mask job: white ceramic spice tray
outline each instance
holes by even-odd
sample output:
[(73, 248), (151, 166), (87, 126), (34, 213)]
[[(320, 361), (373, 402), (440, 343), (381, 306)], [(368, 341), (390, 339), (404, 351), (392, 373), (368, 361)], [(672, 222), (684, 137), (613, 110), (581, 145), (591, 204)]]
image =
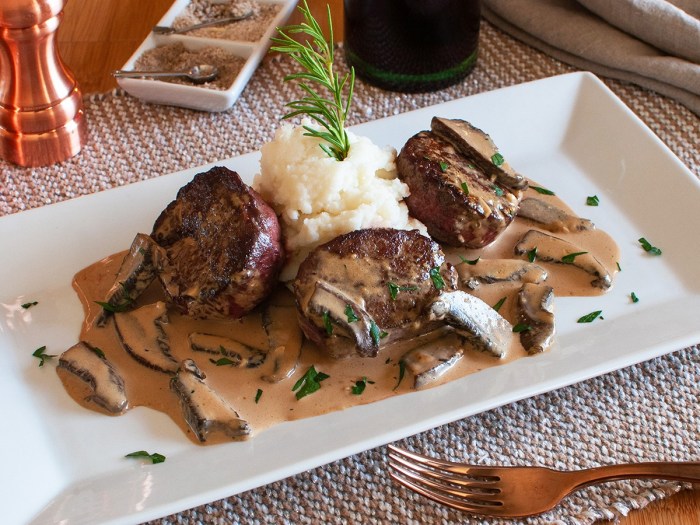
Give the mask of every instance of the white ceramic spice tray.
[[(136, 62), (144, 52), (159, 46), (180, 42), (189, 50), (197, 50), (210, 46), (217, 47), (231, 54), (245, 59), (245, 63), (231, 85), (226, 90), (218, 90), (196, 85), (177, 84), (158, 80), (135, 78), (118, 78), (117, 83), (129, 94), (151, 103), (178, 106), (202, 111), (217, 112), (229, 109), (236, 101), (265, 55), (270, 45), (270, 38), (275, 36), (276, 28), (285, 24), (296, 4), (296, 0), (255, 0), (261, 4), (279, 4), (280, 9), (275, 17), (266, 28), (262, 37), (257, 42), (251, 42), (206, 38), (186, 34), (176, 35), (160, 35), (152, 33), (147, 37), (124, 65), (121, 69), (133, 71)], [(164, 26), (171, 26), (176, 18), (187, 8), (192, 0), (176, 0), (157, 25)]]

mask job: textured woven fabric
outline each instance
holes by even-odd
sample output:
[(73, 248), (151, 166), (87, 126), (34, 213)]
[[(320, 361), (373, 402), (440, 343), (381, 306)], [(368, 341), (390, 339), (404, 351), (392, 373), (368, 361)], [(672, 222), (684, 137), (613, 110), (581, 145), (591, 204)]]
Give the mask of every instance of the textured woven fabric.
[(506, 32), (548, 54), (576, 67), (589, 70), (597, 74), (635, 83), (676, 99), (700, 116), (700, 19), (665, 0), (564, 0), (484, 0), (483, 11), (484, 17)]
[[(537, 464), (560, 468), (584, 468), (614, 461), (685, 460), (700, 458), (700, 414), (697, 403), (700, 380), (700, 348), (693, 347), (566, 388), (496, 409), (407, 438), (401, 444), (418, 451), (429, 451), (443, 458), (485, 464)], [(90, 130), (89, 143), (77, 157), (60, 165), (34, 169), (19, 168), (0, 161), (0, 214), (9, 214), (252, 151), (271, 138), (293, 89), (280, 81), (290, 71), (291, 61), (279, 56), (263, 63), (235, 106), (227, 112), (212, 114), (148, 105), (118, 92), (85, 98)], [(386, 449), (380, 447), (251, 491), (158, 520), (153, 523), (479, 523), (483, 522), (434, 504), (391, 483), (386, 473)], [(386, 92), (358, 82), (351, 124), (367, 121), (493, 89), (572, 71), (574, 69), (514, 40), (485, 22), (482, 26), (481, 53), (476, 70), (459, 85), (438, 92), (413, 95)], [(700, 175), (700, 122), (694, 114), (673, 100), (623, 82), (606, 80), (607, 85), (647, 123), (695, 174)], [(533, 523), (585, 524), (619, 515), (680, 490), (680, 484), (660, 482), (619, 482), (580, 491), (551, 513), (524, 522)]]

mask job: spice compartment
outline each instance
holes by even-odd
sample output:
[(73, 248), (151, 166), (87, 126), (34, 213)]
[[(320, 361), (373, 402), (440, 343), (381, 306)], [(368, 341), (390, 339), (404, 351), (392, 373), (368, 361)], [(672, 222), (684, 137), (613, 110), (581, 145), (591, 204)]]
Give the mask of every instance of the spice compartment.
[[(163, 35), (150, 33), (121, 69), (134, 70), (139, 61), (158, 53), (155, 49), (171, 45), (181, 45), (187, 55), (203, 53), (208, 48), (208, 52), (220, 58), (225, 54), (240, 59), (240, 68), (234, 75), (229, 63), (226, 68), (226, 72), (231, 78), (230, 84), (216, 88), (211, 85), (199, 85), (138, 78), (121, 78), (117, 80), (119, 86), (131, 95), (151, 103), (177, 106), (204, 111), (214, 112), (228, 110), (236, 101), (265, 55), (270, 45), (270, 39), (275, 33), (277, 27), (284, 25), (296, 4), (296, 0), (254, 0), (262, 7), (274, 7), (278, 9), (271, 21), (264, 26), (261, 37), (255, 41), (235, 40), (187, 34), (173, 35)], [(176, 0), (156, 25), (172, 26), (174, 21), (186, 11), (195, 0)], [(226, 2), (209, 1), (214, 5)], [(231, 65), (237, 60), (233, 59)]]

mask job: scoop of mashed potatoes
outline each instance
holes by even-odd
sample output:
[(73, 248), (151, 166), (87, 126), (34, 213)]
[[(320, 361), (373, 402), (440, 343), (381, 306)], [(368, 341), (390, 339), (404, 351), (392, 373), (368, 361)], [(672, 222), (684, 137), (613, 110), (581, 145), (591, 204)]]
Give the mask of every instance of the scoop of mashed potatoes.
[(406, 206), (402, 201), (409, 193), (408, 187), (397, 178), (395, 163), (396, 151), (391, 148), (380, 148), (367, 138), (348, 132), (351, 145), (348, 157), (342, 162), (328, 156), (319, 146), (321, 140), (304, 135), (305, 129), (283, 122), (272, 141), (262, 146), (260, 172), (255, 178), (253, 186), (276, 211), (280, 217), (290, 258), (281, 276), (282, 280), (290, 280), (295, 277), (298, 267), (311, 249), (332, 239), (338, 235), (362, 228), (389, 227), (400, 229), (419, 229), (425, 233), (425, 227), (418, 221), (410, 217)]

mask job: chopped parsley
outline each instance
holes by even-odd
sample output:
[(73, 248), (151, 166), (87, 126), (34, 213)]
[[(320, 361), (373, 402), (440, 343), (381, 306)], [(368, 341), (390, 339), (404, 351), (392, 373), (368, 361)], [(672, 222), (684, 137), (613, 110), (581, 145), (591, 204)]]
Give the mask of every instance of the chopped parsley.
[(619, 263), (620, 262), (616, 262), (616, 264), (618, 271), (622, 271), (622, 269)]
[(505, 302), (506, 301), (506, 297), (504, 295), (498, 302), (492, 306), (493, 309), (498, 312)]
[(504, 191), (499, 187), (496, 185), (492, 185), (492, 189), (495, 193), (499, 197), (504, 195)]
[(374, 381), (369, 380), (363, 376), (363, 379), (357, 380), (351, 390), (353, 395), (361, 395), (364, 391), (368, 383), (369, 384), (374, 384)]
[(407, 285), (401, 286), (396, 284), (392, 282), (388, 282), (387, 285), (389, 290), (390, 296), (392, 300), (396, 300), (397, 296), (400, 291), (413, 291), (418, 289), (418, 286)]
[(28, 309), (38, 304), (38, 301), (33, 301), (31, 302), (24, 303), (20, 306), (24, 309)]
[(259, 401), (263, 393), (263, 390), (261, 389), (257, 389), (256, 395), (254, 399), (255, 403), (257, 404)]
[(530, 186), (530, 188), (539, 193), (545, 195), (554, 195), (556, 194), (552, 191), (548, 189), (542, 187), (534, 186)]
[(237, 366), (238, 363), (227, 357), (223, 357), (216, 360), (210, 358), (209, 361), (215, 365), (218, 366)]
[(518, 323), (513, 327), (512, 332), (517, 333), (528, 331), (532, 329), (532, 326), (525, 323)]
[(43, 366), (46, 360), (49, 360), (56, 357), (56, 355), (45, 354), (46, 346), (42, 346), (33, 351), (32, 355), (40, 360), (39, 367)]
[(466, 182), (462, 182), (460, 185), (460, 186), (462, 190), (465, 194), (469, 195), (469, 188)]
[(600, 201), (597, 195), (592, 195), (594, 196), (588, 196), (586, 200), (586, 204), (589, 206), (598, 206)]
[(534, 247), (534, 248), (526, 252), (527, 258), (530, 263), (535, 262), (537, 255), (537, 247)]
[(465, 258), (461, 256), (459, 256), (461, 263), (464, 263), (470, 265), (475, 265), (479, 262), (480, 258), (480, 257), (475, 258), (477, 259), (470, 260)]
[(347, 318), (347, 323), (357, 322), (359, 319), (356, 315), (352, 307), (348, 304), (346, 307), (344, 312)]
[(649, 253), (653, 255), (661, 255), (662, 253), (661, 249), (652, 245), (650, 242), (643, 237), (639, 239), (638, 240), (644, 250)]
[(498, 152), (496, 152), (493, 156), (492, 154), (491, 160), (494, 165), (498, 167), (502, 166), (504, 164), (505, 160), (502, 154)]
[(153, 453), (151, 454), (146, 451), (142, 450), (134, 452), (125, 455), (126, 458), (144, 458), (150, 460), (152, 464), (162, 463), (166, 460), (165, 456), (159, 453)]
[(637, 303), (639, 300), (638, 296), (634, 293), (636, 292), (631, 292), (630, 295), (631, 300), (633, 303)]
[(370, 334), (375, 345), (378, 346), (380, 342), (380, 340), (389, 335), (388, 333), (380, 330), (376, 323), (372, 319), (370, 327)]
[(118, 313), (128, 311), (132, 305), (133, 301), (130, 297), (125, 297), (122, 301), (116, 304), (112, 304), (108, 302), (99, 301), (95, 301), (98, 305), (102, 307), (106, 311), (112, 313)]
[(449, 166), (450, 165), (446, 162), (441, 161), (439, 164), (440, 169), (443, 173), (447, 171), (447, 169)]
[(561, 258), (561, 262), (568, 264), (572, 264), (577, 256), (586, 254), (589, 252), (583, 251), (581, 252), (576, 252), (565, 255)]
[(296, 382), (292, 388), (292, 391), (296, 391), (295, 395), (298, 400), (319, 390), (321, 387), (320, 383), (324, 380), (330, 377), (330, 376), (322, 372), (317, 372), (314, 366), (312, 365), (303, 376)]
[(393, 390), (397, 389), (401, 383), (405, 375), (405, 371), (406, 367), (404, 360), (400, 360), (398, 364), (399, 366), (399, 374), (397, 382)]
[(333, 332), (333, 325), (332, 327), (330, 316), (328, 311), (324, 311), (322, 318), (326, 333), (330, 336)]
[(602, 320), (603, 319), (601, 315), (602, 314), (602, 310), (598, 310), (585, 315), (581, 317), (576, 321), (579, 323), (590, 323), (597, 319), (599, 316)]
[(439, 267), (433, 267), (429, 272), (430, 277), (436, 289), (439, 290), (444, 289), (445, 283), (442, 277), (439, 272)]

